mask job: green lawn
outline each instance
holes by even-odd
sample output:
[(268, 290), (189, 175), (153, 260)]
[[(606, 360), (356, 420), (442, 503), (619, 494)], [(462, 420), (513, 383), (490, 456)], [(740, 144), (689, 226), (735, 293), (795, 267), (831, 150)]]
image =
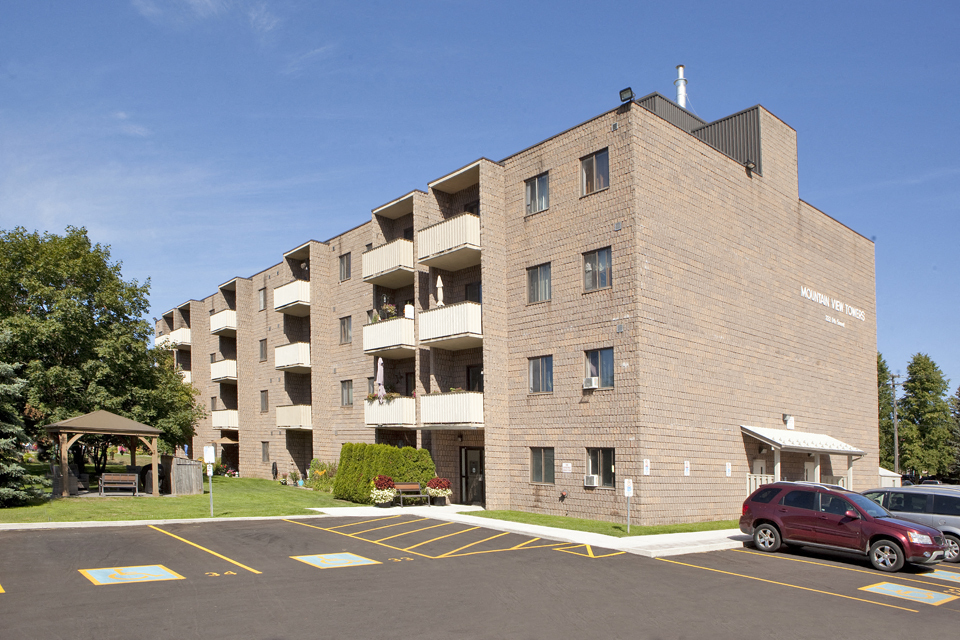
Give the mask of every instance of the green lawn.
[(616, 523), (559, 516), (545, 515), (516, 511), (501, 510), (497, 511), (481, 511), (462, 512), (467, 515), (537, 525), (595, 533), (619, 537), (716, 530), (738, 528), (739, 520), (729, 520), (684, 524), (645, 526), (631, 525), (629, 535), (626, 531), (626, 523)]
[[(38, 505), (0, 509), (0, 523), (61, 522), (200, 518), (210, 517), (210, 501), (206, 476), (204, 482), (204, 494), (200, 495), (155, 498), (148, 496), (87, 497), (50, 500)], [(333, 499), (331, 494), (280, 485), (274, 481), (249, 478), (228, 478), (217, 476), (213, 478), (214, 517), (225, 517), (302, 515), (316, 514), (307, 507), (329, 507), (356, 506), (351, 503)]]

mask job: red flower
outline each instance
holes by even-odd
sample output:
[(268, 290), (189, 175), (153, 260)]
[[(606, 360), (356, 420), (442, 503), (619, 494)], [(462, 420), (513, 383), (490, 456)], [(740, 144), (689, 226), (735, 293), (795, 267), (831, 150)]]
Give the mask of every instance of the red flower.
[(440, 490), (447, 490), (452, 488), (452, 484), (448, 479), (444, 478), (435, 477), (428, 482), (427, 485), (428, 488)]
[(374, 488), (378, 490), (392, 489), (396, 488), (393, 480), (391, 477), (383, 475), (378, 475), (374, 480)]

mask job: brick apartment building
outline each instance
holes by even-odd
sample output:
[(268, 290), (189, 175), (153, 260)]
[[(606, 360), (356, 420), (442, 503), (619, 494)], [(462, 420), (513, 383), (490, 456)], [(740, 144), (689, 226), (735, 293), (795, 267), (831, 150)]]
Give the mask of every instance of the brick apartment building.
[[(246, 477), (305, 470), (313, 457), (335, 461), (344, 442), (378, 442), (428, 447), (441, 475), (453, 480), (455, 502), (608, 520), (625, 518), (622, 479), (634, 480), (634, 523), (653, 524), (734, 517), (749, 487), (775, 479), (820, 479), (865, 488), (876, 484), (878, 466), (874, 244), (798, 198), (797, 133), (760, 105), (708, 124), (658, 93), (638, 98), (497, 162), (482, 158), (374, 209), (370, 220), (325, 242), (309, 241), (283, 254), (281, 261), (252, 276), (230, 280), (203, 300), (190, 300), (164, 314), (156, 328), (209, 410), (190, 451), (223, 437), (222, 456)], [(401, 397), (368, 402), (382, 357), (385, 387)]]

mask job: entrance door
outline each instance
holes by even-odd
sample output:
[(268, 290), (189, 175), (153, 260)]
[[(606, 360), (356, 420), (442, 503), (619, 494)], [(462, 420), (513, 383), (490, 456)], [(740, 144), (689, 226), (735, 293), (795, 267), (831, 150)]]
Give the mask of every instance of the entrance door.
[(483, 506), (485, 500), (483, 475), (484, 471), (483, 448), (477, 447), (461, 447), (461, 502), (465, 504)]

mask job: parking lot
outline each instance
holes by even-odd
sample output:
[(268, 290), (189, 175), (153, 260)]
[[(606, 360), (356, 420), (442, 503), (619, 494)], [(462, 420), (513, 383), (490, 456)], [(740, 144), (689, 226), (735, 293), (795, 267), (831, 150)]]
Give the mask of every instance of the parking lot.
[(848, 638), (928, 634), (953, 635), (960, 620), (960, 567), (945, 564), (893, 574), (878, 573), (862, 558), (793, 550), (767, 555), (748, 548), (657, 559), (404, 514), (371, 518), (332, 517), (0, 532), (0, 638), (311, 638), (316, 637), (391, 638), (579, 638), (598, 635), (609, 638), (738, 638), (762, 635), (784, 638), (823, 637), (839, 633)]

